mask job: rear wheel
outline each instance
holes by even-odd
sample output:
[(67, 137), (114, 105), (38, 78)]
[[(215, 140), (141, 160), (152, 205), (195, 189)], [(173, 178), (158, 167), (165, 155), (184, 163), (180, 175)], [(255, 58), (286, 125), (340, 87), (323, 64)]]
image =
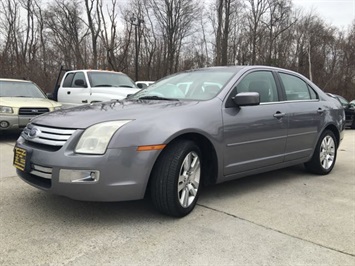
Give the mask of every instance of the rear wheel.
[(318, 174), (324, 175), (330, 173), (334, 166), (336, 160), (337, 152), (337, 142), (333, 132), (329, 130), (325, 130), (322, 134), (317, 144), (312, 158), (309, 162), (305, 163), (305, 167), (311, 172)]
[(351, 125), (351, 129), (355, 129), (355, 114), (353, 117), (353, 120)]
[(199, 148), (194, 142), (187, 140), (179, 140), (170, 144), (164, 149), (152, 171), (151, 190), (151, 195), (154, 206), (161, 212), (165, 214), (177, 217), (183, 217), (192, 211), (196, 204), (200, 191), (201, 169), (201, 153)]

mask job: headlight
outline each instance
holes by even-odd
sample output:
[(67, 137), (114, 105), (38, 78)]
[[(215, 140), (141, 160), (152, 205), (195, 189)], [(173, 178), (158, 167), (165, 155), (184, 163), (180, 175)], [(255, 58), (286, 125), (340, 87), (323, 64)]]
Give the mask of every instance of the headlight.
[(5, 106), (0, 106), (0, 113), (10, 113), (8, 114), (13, 113), (13, 109), (11, 107)]
[(122, 120), (120, 121), (115, 121), (105, 122), (91, 126), (85, 130), (78, 143), (76, 146), (75, 151), (76, 153), (93, 154), (104, 154), (111, 139), (114, 133), (121, 127), (132, 120)]

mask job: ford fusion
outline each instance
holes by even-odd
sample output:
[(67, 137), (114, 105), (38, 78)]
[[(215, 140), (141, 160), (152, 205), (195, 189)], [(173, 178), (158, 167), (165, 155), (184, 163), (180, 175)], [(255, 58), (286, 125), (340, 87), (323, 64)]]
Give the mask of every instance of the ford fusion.
[(345, 120), (344, 111), (339, 101), (327, 95), (314, 84), (300, 74), (284, 69), (261, 66), (234, 66), (198, 69), (169, 76), (124, 100), (90, 104), (68, 109), (64, 109), (36, 117), (24, 129), (14, 148), (14, 165), (20, 178), (33, 186), (51, 193), (85, 201), (121, 201), (142, 199), (148, 191), (156, 210), (171, 216), (182, 217), (191, 212), (195, 206), (202, 186), (219, 183), (250, 175), (304, 163), (307, 170), (322, 175), (330, 173), (335, 164), (339, 144), (343, 138)]

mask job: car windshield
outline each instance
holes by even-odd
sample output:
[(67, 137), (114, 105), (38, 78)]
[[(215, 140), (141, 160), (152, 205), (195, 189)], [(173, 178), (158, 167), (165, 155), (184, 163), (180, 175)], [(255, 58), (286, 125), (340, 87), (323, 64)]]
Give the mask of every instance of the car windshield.
[(131, 96), (129, 99), (138, 100), (138, 99), (161, 100), (208, 100), (214, 98), (221, 90), (228, 81), (236, 74), (236, 68), (220, 68), (222, 69), (204, 70), (198, 70), (189, 72), (185, 72), (170, 76), (167, 77), (155, 83), (143, 90)]
[(19, 97), (40, 98), (46, 98), (46, 97), (39, 87), (38, 88), (35, 84), (28, 82), (6, 81), (0, 81), (0, 97)]
[(341, 96), (338, 95), (337, 97), (342, 104), (343, 105), (347, 106), (349, 103), (346, 99)]
[(136, 86), (134, 82), (126, 75), (125, 74), (112, 72), (113, 73), (105, 72), (88, 72), (88, 76), (92, 87), (121, 87), (132, 88), (136, 88)]

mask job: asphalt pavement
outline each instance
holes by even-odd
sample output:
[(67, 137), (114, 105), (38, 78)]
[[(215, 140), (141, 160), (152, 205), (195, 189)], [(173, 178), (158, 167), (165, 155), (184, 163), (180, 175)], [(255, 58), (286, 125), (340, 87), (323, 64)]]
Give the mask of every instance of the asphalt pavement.
[(32, 187), (18, 178), (12, 163), (13, 147), (18, 134), (0, 134), (0, 265), (177, 265), (328, 265), (355, 266), (355, 130), (347, 130), (343, 141), (339, 149), (336, 166), (329, 175), (319, 176), (308, 173), (302, 166), (297, 166), (241, 179), (206, 188), (202, 191), (198, 204), (193, 212), (185, 218), (179, 219), (167, 217), (156, 212), (149, 200), (114, 203), (99, 203), (75, 201), (62, 197), (48, 194)]

